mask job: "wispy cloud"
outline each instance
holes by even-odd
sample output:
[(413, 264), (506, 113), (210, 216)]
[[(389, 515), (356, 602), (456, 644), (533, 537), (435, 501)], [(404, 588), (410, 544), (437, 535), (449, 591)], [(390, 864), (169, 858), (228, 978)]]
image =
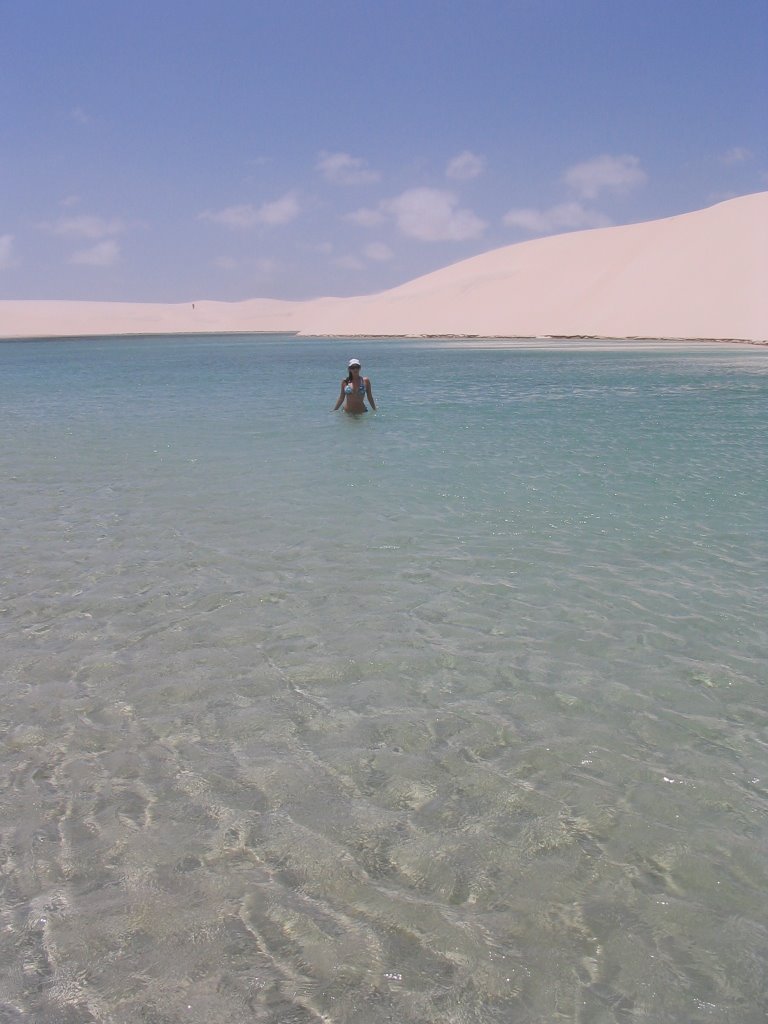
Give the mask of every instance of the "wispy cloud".
[(260, 223), (267, 225), (280, 225), (288, 223), (294, 220), (299, 216), (300, 210), (299, 202), (293, 193), (288, 193), (279, 199), (263, 204), (258, 211)]
[(204, 211), (199, 215), (199, 219), (208, 221), (232, 228), (250, 228), (261, 223), (258, 209), (249, 204), (230, 206), (217, 211)]
[(296, 219), (300, 212), (300, 205), (294, 193), (288, 193), (279, 199), (265, 203), (258, 207), (248, 204), (230, 206), (217, 211), (205, 211), (199, 215), (199, 219), (208, 221), (235, 229), (247, 229), (263, 225), (272, 226), (286, 224)]
[(343, 219), (360, 227), (367, 228), (378, 226), (386, 220), (384, 213), (380, 209), (370, 208), (362, 208), (345, 215)]
[(92, 123), (92, 118), (90, 114), (80, 106), (77, 106), (70, 109), (69, 114), (69, 119), (78, 124), (85, 125)]
[(487, 225), (473, 211), (459, 207), (458, 197), (450, 191), (423, 187), (408, 190), (396, 197), (381, 204), (383, 211), (392, 215), (399, 230), (405, 236), (423, 241), (459, 241), (473, 239), (482, 235)]
[(41, 229), (45, 230), (57, 235), (79, 238), (96, 239), (107, 237), (121, 233), (127, 228), (124, 222), (117, 218), (108, 219), (90, 215), (83, 215), (74, 217), (63, 217), (53, 222), (46, 222), (39, 225)]
[(315, 168), (330, 182), (339, 185), (363, 185), (375, 183), (380, 180), (380, 174), (367, 166), (367, 162), (361, 158), (342, 152), (330, 153), (321, 151)]
[(10, 234), (4, 234), (0, 236), (0, 270), (9, 269), (17, 264), (13, 255), (13, 248), (14, 236)]
[(518, 208), (508, 211), (503, 218), (503, 223), (510, 227), (520, 228), (534, 235), (543, 235), (562, 230), (573, 230), (608, 226), (612, 223), (610, 219), (598, 211), (590, 209), (577, 202), (568, 202), (544, 209), (526, 208)]
[(627, 192), (646, 183), (648, 177), (641, 165), (638, 157), (630, 155), (611, 156), (606, 154), (572, 166), (565, 172), (563, 181), (582, 199), (594, 199), (605, 190), (622, 193)]
[(752, 157), (752, 153), (748, 148), (737, 146), (731, 148), (721, 155), (721, 162), (727, 165), (732, 165), (745, 162)]
[(116, 263), (120, 255), (120, 249), (118, 243), (112, 239), (109, 239), (98, 243), (89, 248), (74, 252), (70, 257), (69, 262), (73, 264), (101, 267), (107, 267)]
[(386, 243), (380, 242), (372, 242), (365, 246), (363, 252), (367, 259), (376, 262), (385, 262), (390, 260), (395, 256), (392, 250)]
[(447, 165), (445, 175), (450, 179), (459, 181), (473, 179), (482, 174), (485, 168), (485, 158), (477, 155), (468, 150), (465, 150), (450, 160)]

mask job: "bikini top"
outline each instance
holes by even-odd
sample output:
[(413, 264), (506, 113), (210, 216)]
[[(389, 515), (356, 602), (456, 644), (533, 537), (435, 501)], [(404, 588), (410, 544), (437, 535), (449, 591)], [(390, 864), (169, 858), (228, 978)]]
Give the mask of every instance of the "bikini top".
[[(366, 391), (365, 382), (363, 377), (359, 377), (359, 385), (358, 389), (361, 395), (364, 395)], [(344, 390), (345, 394), (349, 395), (353, 393), (355, 389), (352, 383), (348, 382), (345, 386)]]

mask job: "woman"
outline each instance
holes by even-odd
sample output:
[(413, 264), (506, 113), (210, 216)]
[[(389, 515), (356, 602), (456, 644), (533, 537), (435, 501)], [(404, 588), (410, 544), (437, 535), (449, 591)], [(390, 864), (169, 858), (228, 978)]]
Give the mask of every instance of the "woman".
[(373, 397), (370, 379), (360, 375), (361, 365), (359, 359), (353, 358), (348, 363), (348, 376), (341, 381), (341, 387), (339, 397), (334, 407), (334, 412), (343, 405), (345, 412), (355, 414), (368, 412), (365, 402), (366, 396), (372, 409), (376, 411), (376, 405)]

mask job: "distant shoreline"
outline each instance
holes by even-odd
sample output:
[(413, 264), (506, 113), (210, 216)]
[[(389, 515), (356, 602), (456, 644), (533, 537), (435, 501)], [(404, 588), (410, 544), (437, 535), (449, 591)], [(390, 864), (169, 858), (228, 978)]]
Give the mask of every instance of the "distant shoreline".
[(619, 344), (720, 344), (768, 347), (768, 340), (738, 338), (692, 337), (603, 336), (578, 334), (570, 335), (490, 335), (466, 334), (316, 334), (293, 331), (268, 331), (246, 330), (238, 331), (215, 330), (200, 332), (183, 331), (117, 332), (64, 334), (17, 335), (0, 335), (0, 343), (64, 341), (94, 341), (139, 339), (237, 337), (274, 337), (305, 340), (314, 339), (346, 341), (361, 341), (412, 340), (416, 341), (563, 342), (609, 342)]

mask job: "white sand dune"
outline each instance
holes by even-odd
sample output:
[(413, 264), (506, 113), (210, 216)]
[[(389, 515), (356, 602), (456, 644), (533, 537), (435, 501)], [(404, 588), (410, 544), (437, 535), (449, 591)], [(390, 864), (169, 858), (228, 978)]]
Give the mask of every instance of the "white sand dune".
[(557, 235), (504, 247), (464, 261), (378, 294), (351, 298), (329, 298), (297, 302), (262, 299), (236, 303), (198, 301), (176, 305), (61, 301), (0, 301), (0, 337), (14, 337), (250, 331), (287, 331), (310, 335), (367, 336), (461, 335), (487, 337), (558, 337), (734, 339), (768, 343), (768, 191), (732, 199), (701, 211), (650, 222)]
[(768, 339), (768, 192), (727, 201), (706, 210), (647, 223), (585, 231), (544, 238), (499, 249), (462, 262), (379, 295), (357, 298), (313, 311), (312, 328), (315, 333), (460, 334), (515, 336), (541, 335), (607, 337)]

